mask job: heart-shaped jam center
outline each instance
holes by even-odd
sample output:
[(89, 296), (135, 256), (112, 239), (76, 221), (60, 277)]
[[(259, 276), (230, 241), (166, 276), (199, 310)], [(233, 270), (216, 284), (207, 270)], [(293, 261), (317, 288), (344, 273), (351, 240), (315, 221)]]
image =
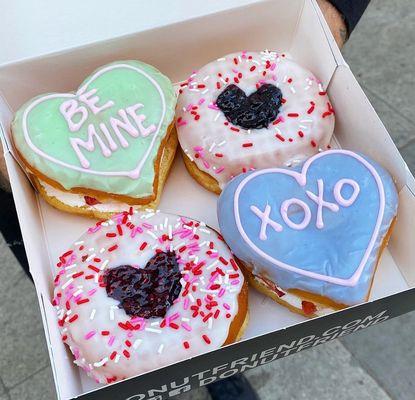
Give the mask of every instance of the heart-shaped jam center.
[(119, 301), (121, 306), (128, 315), (136, 317), (151, 318), (164, 317), (167, 311), (172, 305), (175, 299), (179, 296), (182, 286), (180, 282), (181, 274), (175, 253), (173, 252), (159, 252), (149, 260), (144, 268), (136, 268), (129, 265), (124, 265), (107, 270), (104, 276), (107, 294), (110, 297)]
[(269, 124), (276, 119), (282, 103), (282, 93), (279, 88), (271, 84), (264, 84), (255, 92), (248, 96), (246, 96), (245, 92), (236, 85), (231, 84), (218, 96), (216, 104), (224, 114), (228, 121), (237, 126), (247, 129), (256, 129), (267, 128)]

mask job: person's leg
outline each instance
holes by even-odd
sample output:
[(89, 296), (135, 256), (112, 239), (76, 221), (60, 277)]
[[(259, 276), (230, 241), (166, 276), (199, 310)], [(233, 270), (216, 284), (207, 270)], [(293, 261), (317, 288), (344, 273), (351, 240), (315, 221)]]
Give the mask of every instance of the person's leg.
[(213, 400), (259, 400), (259, 397), (255, 391), (250, 384), (246, 377), (242, 374), (237, 374), (233, 376), (211, 384), (207, 385), (207, 389), (209, 393)]
[(7, 244), (10, 248), (18, 261), (30, 279), (32, 279), (31, 275), (29, 272), (29, 267), (23, 242), (19, 224), (15, 207), (12, 194), (6, 191), (0, 190), (0, 230)]

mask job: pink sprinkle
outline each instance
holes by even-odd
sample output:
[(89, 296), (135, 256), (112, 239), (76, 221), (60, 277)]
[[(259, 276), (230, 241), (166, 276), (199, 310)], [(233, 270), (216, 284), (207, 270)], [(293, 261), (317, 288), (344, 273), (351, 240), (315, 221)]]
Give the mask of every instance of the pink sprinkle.
[(272, 79), (275, 81), (277, 81), (277, 77), (274, 73), (272, 76)]
[(191, 111), (191, 110), (193, 106), (193, 105), (191, 102), (186, 108), (187, 111)]
[(231, 285), (237, 285), (241, 282), (237, 279), (232, 281), (231, 280)]
[(226, 292), (224, 288), (222, 288), (219, 290), (218, 297), (222, 297), (225, 293)]
[(88, 233), (95, 233), (101, 229), (101, 226), (99, 225), (92, 227), (88, 229)]
[(81, 293), (75, 297), (74, 300), (76, 302), (77, 302), (81, 299), (82, 295), (82, 293)]
[(144, 223), (142, 224), (144, 228), (152, 230), (150, 229), (153, 229), (153, 225), (146, 223)]
[(143, 318), (141, 317), (136, 317), (132, 318), (130, 322), (134, 324), (138, 322), (143, 322)]
[(115, 336), (111, 336), (108, 342), (108, 344), (110, 347), (114, 344), (115, 338), (116, 340)]
[(182, 322), (181, 326), (187, 331), (190, 331), (188, 332), (192, 331), (192, 329), (187, 323), (183, 322)]
[(189, 306), (190, 301), (189, 300), (187, 296), (184, 301), (183, 307), (185, 311), (186, 310), (187, 310)]
[(201, 98), (198, 102), (199, 105), (201, 105), (205, 102), (205, 98)]
[(211, 283), (215, 281), (215, 280), (219, 274), (218, 272), (215, 272), (211, 277), (209, 281), (210, 283), (211, 281)]
[(261, 84), (265, 84), (267, 82), (263, 79), (262, 79), (258, 81), (260, 85)]
[(187, 125), (187, 121), (183, 120), (181, 120), (178, 124), (179, 127), (186, 125)]
[(238, 73), (238, 70), (237, 70), (233, 68), (232, 71), (233, 72), (236, 74)]
[(276, 67), (276, 63), (272, 63), (270, 69), (272, 71), (274, 71)]
[(88, 332), (85, 336), (85, 339), (88, 340), (92, 338), (96, 333), (96, 331), (92, 331)]
[(208, 108), (215, 110), (219, 110), (219, 108), (216, 104), (212, 103), (208, 105)]
[(227, 303), (223, 303), (223, 307), (227, 310), (230, 310), (231, 308)]
[(169, 321), (173, 321), (178, 318), (179, 318), (180, 314), (176, 312), (176, 313), (169, 317)]
[(203, 160), (204, 167), (205, 166), (208, 170), (210, 168), (210, 164), (205, 160)]
[(87, 293), (88, 296), (91, 296), (95, 294), (97, 290), (95, 287), (94, 289), (92, 289), (89, 291)]
[(218, 253), (211, 253), (210, 255), (209, 253), (209, 258), (217, 258), (218, 257)]
[(134, 336), (133, 332), (131, 331), (130, 330), (127, 334), (127, 337), (130, 338)]
[(198, 152), (203, 151), (203, 147), (200, 146), (196, 146), (192, 149), (196, 152)]
[(217, 168), (215, 172), (217, 174), (219, 174), (224, 171), (225, 167), (224, 166), (220, 166), (222, 167)]
[(180, 259), (176, 262), (178, 262), (178, 264), (184, 265), (187, 263), (182, 259)]

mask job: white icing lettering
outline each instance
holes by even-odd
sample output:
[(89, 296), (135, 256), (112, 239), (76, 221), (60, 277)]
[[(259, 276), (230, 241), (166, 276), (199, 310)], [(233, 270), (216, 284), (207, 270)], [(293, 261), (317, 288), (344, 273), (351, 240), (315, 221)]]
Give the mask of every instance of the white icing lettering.
[(139, 103), (137, 104), (126, 108), (127, 113), (133, 118), (139, 130), (142, 137), (146, 137), (152, 133), (156, 131), (156, 125), (152, 124), (146, 128), (145, 128), (142, 123), (146, 118), (147, 117), (143, 114), (136, 115), (137, 108), (138, 109), (143, 107), (143, 105)]
[(92, 89), (80, 95), (79, 96), (79, 100), (87, 105), (94, 115), (95, 115), (101, 112), (106, 109), (111, 108), (114, 104), (115, 103), (111, 100), (107, 101), (104, 105), (100, 106), (97, 104), (100, 100), (98, 96), (93, 96), (97, 93), (97, 89)]
[[(352, 205), (355, 201), (360, 191), (360, 188), (357, 182), (351, 179), (341, 179), (335, 184), (334, 191), (334, 196), (336, 200), (340, 205), (344, 207), (348, 207)], [(346, 199), (342, 196), (341, 192), (344, 185), (348, 184), (353, 188), (353, 192), (349, 199)]]
[(339, 206), (333, 203), (325, 201), (323, 197), (324, 193), (324, 184), (322, 179), (318, 179), (317, 184), (318, 182), (318, 195), (317, 195), (310, 191), (306, 191), (307, 196), (316, 203), (318, 207), (317, 212), (316, 223), (316, 227), (321, 230), (324, 226), (323, 215), (323, 207), (327, 208), (333, 212), (339, 212)]
[[(302, 230), (306, 228), (309, 224), (311, 219), (311, 211), (309, 207), (306, 203), (299, 199), (293, 198), (286, 200), (282, 203), (281, 208), (281, 215), (285, 223), (291, 228), (297, 230)], [(296, 205), (302, 208), (304, 213), (304, 217), (301, 223), (296, 223), (291, 220), (288, 214), (289, 209), (292, 205)]]
[(97, 133), (93, 124), (88, 125), (88, 137), (86, 141), (79, 138), (70, 138), (70, 142), (83, 168), (89, 169), (90, 163), (86, 158), (82, 152), (79, 147), (83, 147), (87, 151), (91, 152), (95, 150), (94, 138), (99, 145), (102, 153), (106, 157), (110, 157), (112, 153), (110, 149), (106, 145)]
[[(64, 102), (60, 105), (59, 109), (61, 113), (65, 119), (71, 132), (77, 132), (82, 126), (88, 117), (88, 112), (85, 106), (79, 105), (77, 101), (73, 99)], [(75, 119), (75, 115), (78, 120), (76, 123)]]
[(120, 143), (122, 147), (127, 148), (129, 145), (127, 141), (121, 133), (120, 128), (127, 132), (130, 136), (134, 137), (138, 137), (139, 133), (137, 129), (133, 126), (126, 113), (125, 110), (118, 110), (118, 114), (123, 120), (119, 120), (114, 117), (110, 117), (110, 124)]
[(267, 204), (264, 211), (259, 210), (256, 206), (251, 206), (250, 208), (251, 210), (261, 221), (260, 235), (259, 236), (261, 240), (266, 240), (267, 236), (266, 231), (269, 224), (276, 232), (280, 232), (284, 229), (283, 228), (280, 224), (274, 221), (269, 217), (271, 210), (271, 205)]

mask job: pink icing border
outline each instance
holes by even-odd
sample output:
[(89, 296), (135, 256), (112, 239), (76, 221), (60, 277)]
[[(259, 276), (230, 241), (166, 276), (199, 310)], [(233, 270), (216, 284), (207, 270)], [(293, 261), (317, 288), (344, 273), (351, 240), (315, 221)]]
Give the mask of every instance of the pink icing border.
[[(344, 150), (330, 150), (318, 154), (308, 159), (304, 164), (301, 173), (287, 169), (275, 168), (257, 171), (248, 176), (240, 182), (235, 192), (234, 199), (234, 214), (237, 227), (240, 234), (244, 240), (257, 254), (273, 264), (281, 268), (295, 273), (326, 282), (344, 286), (355, 286), (358, 282), (369, 257), (372, 251), (380, 229), (384, 213), (385, 205), (385, 194), (383, 184), (379, 175), (376, 170), (369, 162), (359, 155), (350, 151)], [(239, 210), (239, 199), (240, 193), (246, 184), (254, 178), (260, 175), (271, 173), (281, 173), (295, 178), (299, 185), (304, 186), (307, 181), (306, 175), (309, 167), (314, 161), (320, 158), (332, 154), (340, 154), (354, 158), (364, 165), (370, 172), (376, 181), (379, 191), (380, 199), (378, 215), (376, 223), (371, 239), (359, 265), (355, 272), (350, 278), (346, 279), (333, 277), (305, 270), (282, 262), (272, 257), (257, 247), (249, 238), (242, 226)]]
[[(140, 176), (140, 172), (150, 153), (155, 143), (155, 141), (158, 135), (166, 113), (166, 104), (163, 92), (159, 85), (150, 75), (138, 68), (127, 64), (114, 64), (101, 69), (91, 76), (81, 88), (79, 88), (76, 94), (68, 93), (58, 94), (60, 93), (46, 95), (34, 101), (24, 112), (22, 120), (22, 126), (25, 139), (30, 148), (38, 155), (54, 163), (68, 168), (74, 170), (97, 175), (108, 176), (126, 176), (136, 180)], [(133, 170), (129, 171), (115, 171), (109, 172), (92, 170), (66, 163), (51, 156), (36, 147), (31, 140), (30, 137), (27, 126), (27, 116), (32, 109), (40, 103), (52, 98), (75, 98), (79, 93), (83, 93), (91, 82), (106, 72), (117, 68), (124, 68), (131, 69), (144, 76), (154, 85), (158, 92), (159, 92), (162, 104), (162, 114), (151, 142), (144, 156)]]

